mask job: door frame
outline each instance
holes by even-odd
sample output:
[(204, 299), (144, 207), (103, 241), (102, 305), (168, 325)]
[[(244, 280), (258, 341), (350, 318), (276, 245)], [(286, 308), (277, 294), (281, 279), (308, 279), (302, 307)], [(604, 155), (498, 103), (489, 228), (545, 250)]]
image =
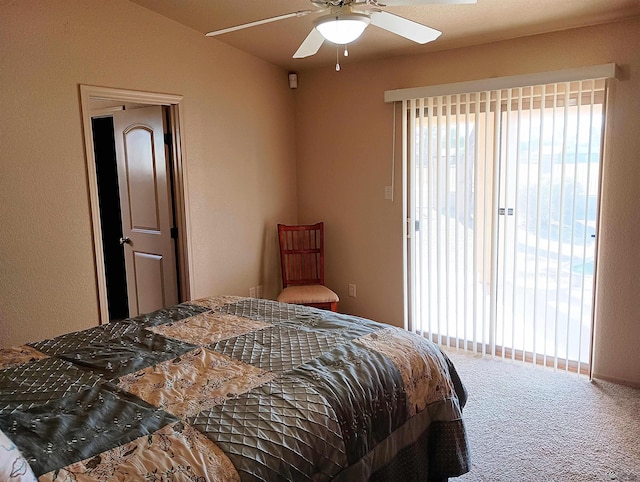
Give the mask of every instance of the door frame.
[(96, 166), (91, 119), (92, 113), (90, 104), (91, 100), (108, 100), (153, 105), (168, 106), (171, 129), (172, 142), (170, 147), (172, 151), (171, 159), (173, 198), (175, 210), (175, 218), (174, 222), (179, 234), (176, 243), (176, 256), (180, 302), (189, 300), (192, 292), (192, 268), (189, 254), (191, 250), (189, 233), (190, 225), (189, 212), (186, 208), (188, 193), (186, 178), (186, 166), (183, 162), (185, 149), (181, 134), (184, 130), (182, 116), (182, 104), (183, 96), (179, 95), (158, 93), (85, 85), (80, 85), (80, 98), (87, 173), (94, 254), (94, 261), (99, 310), (99, 324), (109, 323), (108, 301), (104, 257)]

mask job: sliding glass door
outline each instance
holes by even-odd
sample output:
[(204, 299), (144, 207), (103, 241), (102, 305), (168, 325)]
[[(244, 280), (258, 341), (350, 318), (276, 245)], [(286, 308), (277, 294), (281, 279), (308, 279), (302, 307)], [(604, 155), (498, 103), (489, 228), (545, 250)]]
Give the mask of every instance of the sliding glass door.
[(596, 80), (443, 96), (405, 101), (408, 166), (407, 174), (408, 196), (408, 327), (444, 344), (588, 373), (590, 358), (596, 218), (604, 112), (605, 80)]

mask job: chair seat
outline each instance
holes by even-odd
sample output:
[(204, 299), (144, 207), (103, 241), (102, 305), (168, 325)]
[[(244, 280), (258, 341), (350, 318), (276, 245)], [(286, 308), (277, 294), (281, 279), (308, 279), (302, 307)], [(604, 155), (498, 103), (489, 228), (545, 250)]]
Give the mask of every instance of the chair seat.
[(277, 301), (286, 303), (297, 304), (306, 304), (310, 303), (314, 304), (327, 303), (335, 303), (339, 302), (339, 297), (330, 289), (323, 285), (301, 285), (297, 286), (290, 286), (284, 289), (277, 298)]

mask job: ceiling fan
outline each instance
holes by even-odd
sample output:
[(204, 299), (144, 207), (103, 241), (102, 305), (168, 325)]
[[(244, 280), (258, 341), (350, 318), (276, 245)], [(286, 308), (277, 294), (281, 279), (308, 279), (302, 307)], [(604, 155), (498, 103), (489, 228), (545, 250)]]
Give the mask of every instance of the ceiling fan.
[(300, 17), (312, 14), (324, 14), (314, 21), (314, 27), (295, 53), (292, 58), (303, 58), (316, 54), (326, 40), (337, 45), (346, 45), (356, 40), (369, 24), (373, 25), (418, 43), (423, 44), (435, 40), (441, 35), (440, 31), (386, 11), (381, 7), (460, 4), (475, 4), (478, 0), (310, 0), (316, 10), (302, 10), (210, 32), (205, 35), (210, 36), (216, 36), (247, 28), (294, 17)]

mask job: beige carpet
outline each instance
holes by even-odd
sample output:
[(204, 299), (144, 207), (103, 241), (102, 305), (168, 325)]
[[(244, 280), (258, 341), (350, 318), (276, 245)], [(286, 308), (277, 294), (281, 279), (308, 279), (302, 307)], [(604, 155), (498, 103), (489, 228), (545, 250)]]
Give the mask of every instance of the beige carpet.
[(469, 392), (469, 398), (463, 413), (471, 449), (472, 467), (471, 472), (451, 481), (530, 481), (551, 482), (574, 481), (640, 481), (640, 390), (596, 380), (591, 383), (587, 377), (490, 357), (482, 357), (462, 351), (447, 350)]

